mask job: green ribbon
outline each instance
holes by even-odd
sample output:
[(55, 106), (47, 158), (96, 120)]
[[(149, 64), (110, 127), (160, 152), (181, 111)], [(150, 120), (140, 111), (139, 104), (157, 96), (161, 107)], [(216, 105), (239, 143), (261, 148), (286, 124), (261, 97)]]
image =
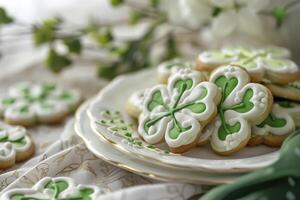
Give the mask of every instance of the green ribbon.
[(244, 176), (235, 183), (223, 185), (211, 190), (207, 194), (200, 198), (202, 200), (233, 200), (237, 199), (242, 200), (269, 200), (282, 199), (293, 200), (300, 199), (300, 128), (286, 139), (281, 148), (280, 153), (280, 158), (273, 164), (268, 167), (259, 170)]

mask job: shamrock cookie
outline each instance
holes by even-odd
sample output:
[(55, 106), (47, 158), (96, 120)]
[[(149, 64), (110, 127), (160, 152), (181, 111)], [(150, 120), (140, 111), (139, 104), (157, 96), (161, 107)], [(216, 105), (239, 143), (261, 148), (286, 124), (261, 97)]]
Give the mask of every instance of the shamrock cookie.
[(286, 84), (288, 85), (278, 85), (270, 83), (265, 83), (265, 86), (268, 87), (274, 96), (285, 98), (291, 100), (300, 102), (300, 80), (298, 80), (293, 82)]
[(265, 120), (261, 123), (257, 125), (252, 126), (252, 136), (248, 143), (248, 145), (253, 146), (263, 143), (269, 146), (276, 147), (281, 146), (282, 143), (287, 136), (295, 130), (295, 124), (292, 117), (291, 116), (288, 112), (288, 111), (283, 108), (278, 104), (274, 102), (272, 111)]
[(178, 70), (186, 68), (191, 69), (195, 68), (194, 67), (192, 63), (180, 60), (181, 59), (174, 59), (172, 60), (166, 61), (160, 64), (157, 69), (158, 73), (159, 82), (163, 84), (167, 84), (169, 78), (172, 74), (177, 72)]
[(219, 51), (207, 51), (200, 54), (197, 61), (197, 68), (201, 71), (211, 71), (217, 67), (226, 64), (234, 64), (239, 65), (243, 67), (248, 71), (252, 81), (254, 82), (258, 82), (265, 78), (275, 83), (282, 84), (287, 84), (288, 82), (296, 80), (300, 78), (300, 70), (297, 64), (290, 60), (288, 58), (290, 54), (288, 50), (283, 48), (277, 47), (271, 47), (269, 48), (258, 49), (246, 48), (225, 48)]
[(18, 126), (11, 126), (4, 123), (0, 123), (0, 168), (1, 170), (6, 169), (13, 166), (16, 162), (20, 162), (25, 160), (29, 158), (34, 152), (34, 145), (31, 140), (31, 138), (27, 135), (26, 130), (25, 128)]
[(296, 127), (300, 127), (300, 104), (287, 100), (277, 100), (277, 103), (281, 108), (282, 109), (286, 112), (290, 114), (289, 115), (293, 118), (294, 124), (295, 122)]
[(19, 83), (9, 88), (8, 93), (6, 97), (0, 99), (0, 113), (1, 115), (7, 123), (19, 125), (30, 126), (39, 123), (45, 123), (47, 124), (58, 123), (64, 120), (67, 115), (75, 110), (81, 101), (81, 97), (79, 93), (73, 90), (65, 89), (59, 87), (54, 84), (45, 83), (39, 84), (34, 84), (26, 82), (22, 82), (24, 83)]
[(244, 69), (240, 67), (232, 65), (220, 67), (213, 71), (210, 78), (210, 82), (215, 83), (219, 88), (222, 94), (221, 101), (218, 107), (218, 115), (214, 123), (215, 125), (210, 141), (213, 150), (219, 154), (224, 155), (228, 155), (238, 151), (244, 147), (249, 141), (251, 134), (251, 125), (261, 123), (267, 117), (271, 110), (273, 99), (269, 90), (261, 84), (250, 83), (250, 77)]
[(141, 90), (133, 93), (129, 98), (126, 104), (126, 110), (130, 116), (137, 119), (142, 111), (143, 103), (145, 96), (145, 90)]
[(150, 89), (145, 97), (142, 114), (140, 115), (139, 122), (138, 131), (141, 137), (149, 144), (156, 144), (165, 141), (173, 153), (181, 153), (186, 151), (193, 147), (198, 142), (202, 129), (207, 123), (213, 119), (217, 112), (216, 106), (220, 99), (220, 94), (217, 87), (213, 84), (208, 82), (203, 82), (199, 83), (200, 77), (198, 72), (188, 69), (182, 69), (171, 76), (167, 85), (157, 85)]
[(99, 198), (100, 192), (98, 188), (94, 186), (90, 186), (80, 185), (74, 183), (73, 179), (66, 177), (58, 177), (54, 178), (46, 177), (37, 182), (32, 188), (18, 188), (9, 190), (1, 195), (1, 200), (95, 200)]

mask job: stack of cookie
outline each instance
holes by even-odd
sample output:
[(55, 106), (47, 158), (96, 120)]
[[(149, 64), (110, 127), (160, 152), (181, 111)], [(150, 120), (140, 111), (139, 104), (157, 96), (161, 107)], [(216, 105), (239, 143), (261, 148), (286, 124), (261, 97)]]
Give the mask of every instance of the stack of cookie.
[(173, 153), (183, 153), (196, 146), (202, 145), (209, 142), (212, 149), (220, 155), (229, 155), (239, 151), (246, 146), (255, 146), (262, 144), (274, 147), (279, 147), (287, 136), (294, 131), (296, 126), (300, 126), (300, 104), (296, 103), (300, 101), (300, 70), (296, 64), (289, 59), (290, 54), (288, 50), (280, 47), (272, 47), (256, 49), (238, 47), (240, 48), (228, 48), (217, 51), (209, 51), (201, 53), (194, 64), (176, 59), (161, 64), (158, 68), (158, 75), (160, 83), (143, 91), (138, 91), (129, 98), (126, 107), (129, 114), (138, 120), (138, 132), (141, 138), (150, 144), (165, 142)]

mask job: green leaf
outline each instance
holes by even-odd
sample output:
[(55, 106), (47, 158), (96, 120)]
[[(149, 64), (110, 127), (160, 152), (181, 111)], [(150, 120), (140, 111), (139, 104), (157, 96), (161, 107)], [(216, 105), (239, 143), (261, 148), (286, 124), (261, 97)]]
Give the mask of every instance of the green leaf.
[(135, 25), (136, 24), (142, 19), (144, 15), (139, 11), (136, 11), (134, 10), (130, 12), (129, 18), (129, 22), (131, 25)]
[(103, 28), (99, 31), (96, 30), (92, 31), (91, 32), (91, 36), (94, 41), (98, 44), (102, 46), (106, 45), (107, 44), (113, 40), (113, 36), (111, 28), (107, 27), (108, 28)]
[(115, 77), (117, 73), (117, 70), (119, 65), (118, 63), (114, 63), (107, 65), (99, 63), (97, 67), (97, 75), (102, 78), (110, 80), (111, 79)]
[(54, 49), (50, 48), (48, 55), (46, 59), (46, 63), (49, 68), (54, 72), (59, 72), (66, 67), (68, 67), (72, 62), (67, 56), (58, 54)]
[(33, 27), (33, 36), (34, 44), (37, 46), (39, 46), (46, 43), (52, 42), (54, 39), (55, 34), (55, 30), (56, 30), (58, 25), (60, 24), (61, 20), (57, 18), (53, 18), (55, 19), (48, 19), (44, 21), (43, 21), (42, 25), (38, 25)]
[(72, 37), (68, 37), (63, 39), (63, 43), (67, 46), (69, 52), (71, 53), (80, 54), (81, 52), (82, 46), (80, 40), (77, 38)]
[(222, 11), (223, 10), (219, 7), (214, 7), (212, 12), (212, 16), (215, 17), (217, 17)]
[(7, 14), (4, 8), (0, 7), (0, 25), (3, 24), (8, 24), (13, 22), (13, 18), (7, 15)]
[(285, 8), (278, 6), (276, 7), (274, 7), (272, 11), (272, 15), (275, 19), (276, 21), (277, 27), (280, 27), (287, 16), (287, 12)]
[(123, 2), (124, 4), (124, 0), (110, 0), (111, 5), (114, 6), (118, 6), (122, 4)]
[(148, 0), (150, 1), (150, 5), (154, 8), (158, 8), (159, 4), (160, 4), (160, 0)]

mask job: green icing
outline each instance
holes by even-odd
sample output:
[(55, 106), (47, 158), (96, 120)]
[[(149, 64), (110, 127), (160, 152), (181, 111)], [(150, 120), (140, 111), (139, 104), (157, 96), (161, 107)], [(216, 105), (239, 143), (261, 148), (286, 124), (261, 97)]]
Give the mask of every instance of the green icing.
[(12, 194), (14, 195), (10, 196), (10, 200), (92, 200), (92, 199), (91, 195), (95, 192), (94, 191), (93, 189), (88, 187), (82, 188), (80, 188), (78, 193), (72, 195), (72, 197), (70, 197), (62, 198), (61, 195), (65, 190), (69, 188), (69, 186), (68, 182), (63, 180), (57, 181), (52, 181), (53, 180), (50, 181), (44, 185), (44, 190), (48, 189), (48, 190), (52, 191), (52, 196), (50, 197), (41, 197), (43, 198), (30, 197), (33, 195), (21, 194), (23, 193), (16, 194)]
[(60, 96), (61, 99), (66, 100), (72, 99), (73, 96), (71, 92), (67, 91), (64, 91)]
[(249, 48), (229, 48), (229, 49), (218, 51), (212, 51), (208, 54), (210, 59), (216, 61), (231, 62), (231, 64), (237, 64), (242, 66), (248, 69), (255, 68), (257, 67), (257, 61), (258, 59), (263, 60), (267, 67), (269, 68), (273, 68), (277, 69), (292, 65), (290, 61), (285, 59), (282, 59), (282, 54), (281, 52), (271, 48), (260, 49), (260, 51), (258, 52)]
[(280, 158), (273, 164), (268, 167), (256, 171), (242, 177), (236, 183), (232, 184), (226, 184), (219, 187), (213, 189), (201, 198), (201, 200), (211, 200), (215, 199), (222, 200), (233, 200), (237, 199), (242, 200), (269, 200), (282, 199), (293, 200), (300, 199), (300, 132), (300, 128), (287, 138), (283, 144), (280, 151)]
[(149, 111), (151, 111), (156, 107), (162, 105), (165, 107), (166, 107), (162, 98), (162, 95), (160, 91), (155, 91), (152, 95), (151, 101), (148, 103), (147, 107)]
[(225, 52), (214, 51), (210, 51), (206, 56), (208, 59), (219, 62), (227, 62), (228, 60), (229, 59), (234, 57), (230, 54), (224, 53)]
[(286, 119), (278, 117), (277, 117), (272, 113), (271, 112), (268, 116), (261, 124), (257, 125), (257, 127), (262, 128), (266, 126), (267, 125), (271, 127), (277, 128), (284, 127), (286, 124), (287, 123)]
[(219, 128), (218, 132), (218, 136), (220, 140), (225, 140), (227, 136), (228, 135), (233, 134), (239, 131), (241, 126), (242, 125), (238, 122), (232, 125), (231, 125), (226, 122), (225, 115), (224, 115), (226, 111), (231, 110), (235, 111), (239, 113), (244, 113), (248, 112), (253, 109), (254, 105), (251, 101), (250, 101), (253, 96), (253, 90), (249, 88), (249, 89), (246, 90), (240, 103), (233, 105), (229, 106), (229, 107), (224, 105), (224, 103), (227, 98), (233, 91), (237, 85), (238, 83), (238, 79), (234, 77), (230, 78), (229, 79), (224, 76), (220, 76), (215, 80), (215, 84), (220, 88), (222, 95), (221, 101), (218, 107), (219, 116), (221, 121), (221, 125)]
[(16, 99), (14, 98), (4, 98), (6, 99), (2, 99), (2, 104), (7, 105), (11, 105), (15, 103)]
[(276, 102), (280, 107), (287, 108), (293, 108), (294, 106), (293, 107), (292, 102), (285, 100), (279, 100), (281, 101), (276, 101)]
[(0, 143), (3, 143), (8, 142), (16, 146), (24, 146), (26, 143), (25, 137), (24, 136), (19, 138), (15, 140), (8, 139), (10, 138), (7, 136), (3, 136), (5, 137), (0, 138)]
[(135, 131), (133, 126), (134, 125), (125, 123), (121, 114), (119, 111), (111, 111), (107, 110), (101, 113), (101, 114), (103, 118), (99, 121), (96, 122), (98, 125), (106, 127), (108, 131), (112, 133), (116, 133), (127, 140), (129, 144), (137, 145), (142, 148), (144, 148), (147, 150), (161, 154), (170, 154), (170, 152), (157, 148), (155, 145), (150, 145), (138, 138), (134, 138), (134, 133)]
[(19, 110), (20, 113), (28, 113), (29, 111), (29, 106), (27, 105), (20, 107)]
[(192, 128), (191, 126), (184, 128), (176, 118), (175, 115), (178, 112), (184, 109), (188, 109), (192, 112), (197, 113), (203, 113), (206, 109), (206, 105), (200, 101), (207, 95), (207, 89), (203, 87), (203, 91), (198, 98), (190, 102), (184, 104), (178, 105), (181, 100), (182, 100), (182, 96), (186, 91), (191, 89), (193, 85), (193, 79), (178, 79), (174, 84), (174, 89), (176, 88), (179, 94), (176, 98), (174, 105), (169, 106), (165, 103), (159, 90), (155, 91), (152, 96), (150, 101), (147, 106), (150, 112), (156, 107), (159, 106), (163, 106), (165, 110), (159, 116), (152, 118), (154, 119), (149, 120), (144, 123), (144, 128), (145, 132), (149, 134), (149, 130), (151, 126), (155, 125), (157, 123), (161, 120), (167, 117), (172, 119), (173, 126), (170, 130), (169, 134), (170, 138), (175, 139), (182, 133)]

